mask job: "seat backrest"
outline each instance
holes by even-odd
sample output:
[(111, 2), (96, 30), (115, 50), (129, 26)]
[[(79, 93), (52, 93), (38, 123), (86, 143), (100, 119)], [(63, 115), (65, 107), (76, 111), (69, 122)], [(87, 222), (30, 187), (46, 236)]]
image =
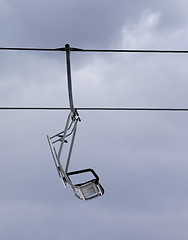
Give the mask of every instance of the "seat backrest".
[(87, 183), (75, 188), (77, 193), (78, 193), (80, 199), (83, 200), (88, 200), (96, 197), (104, 195), (102, 194), (105, 192), (101, 190), (103, 189), (99, 187), (99, 185), (94, 182), (90, 182), (88, 183)]

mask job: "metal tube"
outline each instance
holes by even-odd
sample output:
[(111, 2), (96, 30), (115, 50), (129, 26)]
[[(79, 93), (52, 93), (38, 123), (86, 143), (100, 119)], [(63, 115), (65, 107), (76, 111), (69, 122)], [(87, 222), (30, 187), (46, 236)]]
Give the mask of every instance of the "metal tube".
[(67, 162), (66, 166), (65, 171), (67, 174), (68, 170), (69, 165), (72, 152), (72, 150), (75, 138), (77, 127), (77, 120), (76, 120), (73, 132), (73, 134), (70, 147), (68, 156), (67, 161)]
[[(58, 154), (58, 160), (60, 161), (60, 157), (64, 143), (66, 135), (70, 120), (72, 113), (71, 111), (68, 116), (65, 128), (64, 133), (61, 144), (60, 145), (59, 151)], [(58, 163), (60, 164), (60, 162)]]
[(68, 90), (69, 100), (70, 108), (73, 113), (75, 113), (75, 111), (73, 101), (72, 89), (71, 74), (70, 56), (70, 48), (69, 44), (67, 44), (65, 45), (66, 55), (67, 71), (67, 76), (68, 86)]
[[(47, 136), (48, 141), (50, 148), (53, 158), (55, 165), (58, 171), (58, 166), (56, 160), (55, 148), (54, 147), (49, 136)], [(59, 175), (59, 172), (58, 173)]]
[[(60, 134), (64, 134), (64, 130), (60, 132), (49, 138), (52, 139), (59, 136)], [(71, 127), (73, 122), (72, 120), (68, 128), (67, 127), (67, 132)]]

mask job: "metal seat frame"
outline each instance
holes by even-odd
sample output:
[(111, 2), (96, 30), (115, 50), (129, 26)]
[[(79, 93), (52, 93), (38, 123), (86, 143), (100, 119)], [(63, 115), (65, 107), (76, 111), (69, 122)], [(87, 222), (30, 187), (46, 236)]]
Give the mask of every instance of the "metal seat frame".
[[(76, 109), (74, 108), (72, 92), (71, 72), (70, 61), (70, 53), (71, 49), (69, 45), (67, 44), (65, 45), (66, 53), (67, 72), (68, 90), (70, 108), (70, 112), (67, 118), (66, 124), (64, 130), (56, 134), (51, 137), (47, 136), (48, 141), (58, 174), (64, 185), (66, 188), (67, 184), (68, 184), (76, 197), (82, 200), (87, 200), (95, 198), (104, 194), (104, 188), (100, 185), (98, 176), (94, 170), (90, 168), (86, 169), (69, 172), (68, 171), (74, 142), (77, 129), (77, 125), (78, 121), (81, 121), (78, 113)], [(89, 172), (93, 174), (94, 178), (82, 183), (73, 184), (70, 176), (80, 174), (86, 173)], [(61, 163), (61, 157), (64, 144), (68, 143), (67, 138), (70, 138), (70, 146), (68, 152), (67, 160), (64, 169)]]

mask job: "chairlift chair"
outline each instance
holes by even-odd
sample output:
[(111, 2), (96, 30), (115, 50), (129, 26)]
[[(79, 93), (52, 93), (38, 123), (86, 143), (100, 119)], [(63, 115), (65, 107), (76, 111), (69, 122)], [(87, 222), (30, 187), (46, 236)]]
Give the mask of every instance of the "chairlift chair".
[[(77, 111), (74, 107), (72, 93), (71, 75), (70, 60), (70, 47), (67, 43), (65, 46), (66, 50), (67, 70), (68, 90), (69, 96), (70, 112), (67, 119), (64, 131), (58, 133), (51, 137), (47, 136), (48, 141), (58, 174), (64, 185), (66, 188), (68, 184), (76, 197), (82, 200), (87, 200), (95, 198), (104, 194), (104, 190), (99, 182), (99, 178), (95, 171), (91, 168), (74, 171), (68, 172), (69, 165), (71, 157), (74, 142), (77, 128), (77, 124), (80, 119), (79, 115)], [(72, 180), (71, 181), (71, 176), (80, 174), (89, 173), (93, 174), (93, 178), (83, 182), (74, 184)], [(61, 156), (64, 144), (69, 144), (67, 138), (70, 138), (70, 144), (66, 163), (65, 170), (61, 163)]]

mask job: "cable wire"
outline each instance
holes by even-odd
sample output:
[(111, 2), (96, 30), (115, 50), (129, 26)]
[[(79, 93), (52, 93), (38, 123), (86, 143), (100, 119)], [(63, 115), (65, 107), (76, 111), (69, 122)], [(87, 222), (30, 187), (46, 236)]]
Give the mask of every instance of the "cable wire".
[(113, 53), (170, 53), (183, 54), (187, 54), (188, 52), (188, 50), (161, 50), (147, 49), (149, 50), (143, 49), (72, 49), (72, 51), (90, 52), (101, 52), (106, 53), (104, 52), (108, 53), (106, 52)]
[[(187, 54), (188, 52), (188, 50), (166, 50), (150, 49), (146, 50), (148, 49), (90, 49), (72, 48), (71, 46), (70, 51), (77, 52), (92, 52), (115, 53), (154, 53), (177, 54)], [(18, 48), (12, 47), (13, 48), (5, 47), (0, 47), (0, 50), (9, 51), (46, 51), (50, 52), (65, 51), (67, 50), (63, 47), (64, 48), (20, 48), (22, 47)]]
[[(151, 50), (133, 49), (88, 49), (74, 48), (70, 48), (70, 51), (79, 52), (101, 52), (126, 53), (166, 53), (187, 54), (188, 50), (155, 50), (149, 49)], [(107, 107), (109, 108), (103, 107), (105, 108), (98, 107), (94, 107), (92, 108), (76, 108), (77, 110), (92, 111), (188, 111), (188, 108), (128, 108), (130, 107), (122, 108), (117, 108)], [(56, 51), (66, 51), (66, 48), (16, 48), (4, 47), (0, 47), (0, 50), (11, 51), (48, 51), (52, 52)], [(71, 108), (45, 107), (0, 107), (0, 110), (68, 110)]]
[[(173, 111), (184, 112), (188, 111), (188, 108), (154, 108), (130, 107), (119, 108), (113, 107), (78, 107), (77, 110), (86, 111)], [(37, 110), (41, 111), (45, 110), (50, 111), (59, 111), (70, 110), (70, 108), (66, 107), (0, 107), (0, 110)]]
[(4, 47), (0, 47), (0, 50), (11, 51), (65, 51), (65, 48), (12, 48)]

